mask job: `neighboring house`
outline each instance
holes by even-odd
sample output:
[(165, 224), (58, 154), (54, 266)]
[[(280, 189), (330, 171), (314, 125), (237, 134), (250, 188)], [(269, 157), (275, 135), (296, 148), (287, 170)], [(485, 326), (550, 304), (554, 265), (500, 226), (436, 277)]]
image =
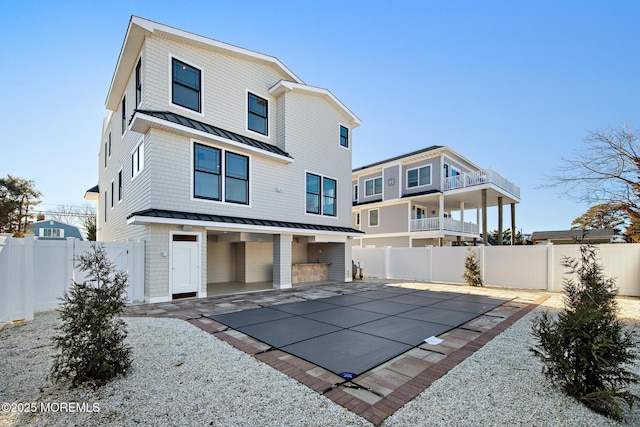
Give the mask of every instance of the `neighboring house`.
[(617, 236), (615, 228), (606, 228), (604, 229), (576, 230), (542, 231), (537, 231), (532, 233), (531, 240), (533, 244), (542, 244), (546, 243), (561, 244), (592, 243), (613, 243)]
[(64, 240), (71, 237), (83, 240), (84, 239), (80, 230), (77, 226), (70, 225), (56, 220), (41, 220), (33, 223), (30, 227), (34, 235), (40, 239), (55, 240)]
[(167, 301), (180, 296), (207, 296), (207, 289), (222, 283), (272, 282), (277, 289), (292, 286), (292, 271), (307, 263), (324, 263), (328, 280), (351, 281), (351, 239), (362, 234), (351, 227), (351, 206), (352, 130), (362, 122), (328, 90), (307, 85), (276, 58), (136, 17), (131, 18), (106, 100), (107, 115), (104, 121), (99, 164), (99, 184), (87, 192), (87, 198), (97, 199), (97, 236), (100, 241), (138, 239), (146, 241), (145, 299), (152, 302)]
[(433, 245), (474, 244), (483, 236), (487, 238), (486, 211), (488, 207), (499, 206), (498, 220), (500, 233), (503, 228), (502, 207), (507, 204), (511, 205), (511, 228), (515, 230), (515, 204), (520, 203), (520, 188), (490, 169), (483, 169), (448, 147), (440, 146), (430, 147), (354, 169), (352, 174), (353, 226), (365, 232), (365, 236), (353, 241), (355, 246), (385, 246), (408, 247)]

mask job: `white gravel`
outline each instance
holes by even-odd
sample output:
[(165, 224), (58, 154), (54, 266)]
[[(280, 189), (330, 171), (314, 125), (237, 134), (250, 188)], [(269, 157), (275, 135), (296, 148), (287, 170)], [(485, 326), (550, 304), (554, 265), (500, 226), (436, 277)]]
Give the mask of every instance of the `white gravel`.
[[(127, 318), (130, 344), (134, 347), (134, 361), (131, 373), (96, 390), (89, 388), (69, 389), (53, 384), (46, 378), (51, 365), (53, 350), (50, 345), (52, 327), (59, 322), (56, 311), (37, 313), (34, 321), (3, 327), (0, 331), (0, 403), (47, 405), (54, 411), (60, 403), (73, 402), (76, 410), (99, 407), (99, 412), (72, 412), (68, 411), (24, 413), (0, 411), (0, 426), (46, 425), (65, 426), (79, 425), (236, 426), (324, 426), (371, 425), (367, 421), (288, 377), (186, 322), (172, 319)], [(551, 387), (541, 372), (541, 365), (527, 349), (533, 344), (529, 326), (534, 312), (526, 316), (447, 374), (385, 421), (383, 425), (394, 426), (450, 425), (455, 426), (522, 425), (533, 426), (615, 426), (621, 424), (596, 414)], [(620, 299), (621, 316), (640, 333), (640, 299)], [(629, 414), (629, 425), (640, 425), (640, 407)], [(561, 306), (561, 295), (556, 295), (544, 305), (551, 308)], [(635, 385), (632, 392), (640, 395), (640, 387)]]

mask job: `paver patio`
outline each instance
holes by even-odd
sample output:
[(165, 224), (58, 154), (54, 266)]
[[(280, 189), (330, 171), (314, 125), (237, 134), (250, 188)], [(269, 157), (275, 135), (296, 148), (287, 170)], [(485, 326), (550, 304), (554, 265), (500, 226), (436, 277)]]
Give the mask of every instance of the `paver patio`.
[[(330, 283), (301, 286), (285, 290), (273, 290), (196, 299), (186, 299), (164, 303), (131, 305), (127, 310), (126, 316), (172, 317), (185, 320), (275, 368), (377, 425), (424, 390), (432, 383), (549, 297), (546, 292), (497, 288), (473, 288), (464, 286), (400, 281), (365, 280), (351, 283)], [(301, 328), (299, 337), (282, 337), (257, 323), (253, 315), (270, 317), (269, 322), (280, 322), (283, 331), (301, 319), (313, 323), (317, 348), (359, 338), (348, 335), (358, 333), (365, 335), (376, 330), (375, 325), (382, 320), (393, 323), (403, 318), (411, 322), (422, 322), (435, 313), (448, 331), (438, 335), (442, 341), (439, 345), (405, 343), (403, 348), (386, 357), (361, 346), (349, 346), (345, 354), (348, 359), (365, 358), (366, 370), (348, 381), (331, 371), (332, 362), (319, 358), (316, 364), (282, 350), (304, 356), (314, 349), (303, 351), (298, 348), (307, 337)], [(341, 317), (339, 310), (355, 306), (368, 309), (356, 313), (364, 318), (360, 332), (348, 323), (359, 322), (350, 317)], [(496, 298), (509, 301), (481, 314), (471, 314), (474, 310), (481, 313), (480, 304), (497, 302)], [(405, 306), (397, 309), (371, 306), (382, 299)], [(233, 324), (235, 329), (208, 317), (217, 315)], [(453, 291), (453, 298), (429, 300), (427, 296), (445, 295)], [(409, 301), (425, 305), (402, 311)], [(261, 332), (266, 343), (252, 337), (256, 329)], [(313, 303), (295, 304), (304, 301), (314, 301)]]

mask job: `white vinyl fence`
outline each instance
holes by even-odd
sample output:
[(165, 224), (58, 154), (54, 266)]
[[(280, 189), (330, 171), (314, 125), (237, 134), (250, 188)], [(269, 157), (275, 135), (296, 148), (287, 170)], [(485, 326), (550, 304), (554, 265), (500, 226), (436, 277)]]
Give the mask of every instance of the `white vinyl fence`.
[[(60, 304), (60, 298), (67, 292), (73, 281), (80, 283), (86, 280), (85, 274), (75, 264), (74, 259), (91, 249), (91, 242), (71, 238), (64, 240), (47, 240), (28, 235), (23, 238), (12, 238), (10, 234), (0, 234), (0, 322), (4, 322), (22, 319), (31, 321), (35, 310), (54, 308)], [(144, 242), (136, 241), (123, 241), (121, 242), (100, 242), (104, 247), (110, 260), (114, 263), (116, 269), (125, 271), (128, 275), (128, 287), (127, 292), (129, 301), (144, 301)]]
[[(519, 246), (434, 247), (404, 248), (387, 247), (381, 248), (353, 248), (353, 260), (362, 267), (365, 276), (392, 279), (420, 280), (432, 282), (463, 283), (464, 262), (468, 251), (473, 249), (478, 257), (485, 285), (557, 291), (562, 291), (564, 282), (569, 277), (561, 264), (564, 257), (579, 258), (579, 245), (549, 245)], [(631, 296), (640, 296), (640, 244), (597, 244), (599, 262), (604, 266), (604, 275), (615, 279), (620, 295)]]

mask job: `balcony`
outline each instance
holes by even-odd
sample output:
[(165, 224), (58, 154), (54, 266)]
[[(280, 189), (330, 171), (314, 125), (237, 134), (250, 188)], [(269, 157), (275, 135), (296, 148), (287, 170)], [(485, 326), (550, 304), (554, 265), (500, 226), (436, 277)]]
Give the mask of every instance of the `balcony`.
[(472, 172), (468, 172), (445, 178), (443, 184), (443, 190), (445, 191), (487, 184), (492, 184), (512, 195), (519, 199), (520, 197), (520, 187), (519, 187), (491, 169), (486, 169)]
[(477, 224), (455, 220), (451, 218), (443, 218), (433, 217), (435, 218), (412, 219), (410, 225), (410, 231), (441, 231), (439, 230), (473, 234), (479, 234), (479, 226)]

